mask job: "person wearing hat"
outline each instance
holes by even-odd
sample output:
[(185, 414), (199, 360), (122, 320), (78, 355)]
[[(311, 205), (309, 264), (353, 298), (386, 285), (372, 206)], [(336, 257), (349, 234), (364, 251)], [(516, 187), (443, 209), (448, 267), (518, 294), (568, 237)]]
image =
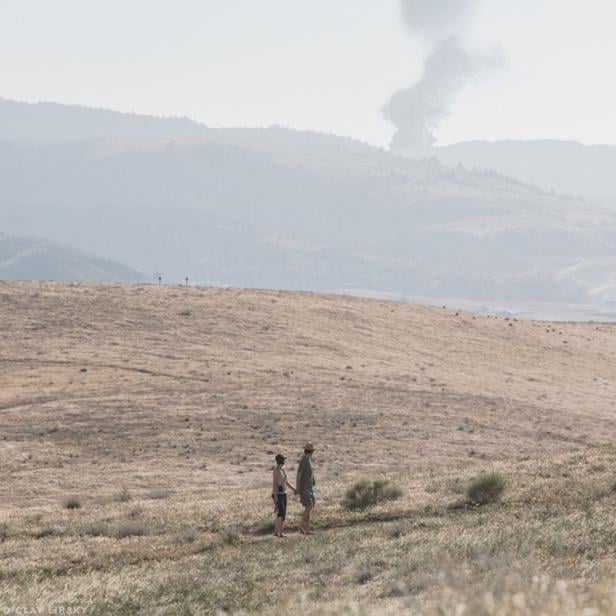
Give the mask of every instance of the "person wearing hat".
[(313, 468), (311, 460), (314, 450), (314, 446), (310, 441), (304, 445), (304, 454), (301, 458), (298, 466), (296, 486), (300, 496), (300, 501), (304, 508), (300, 527), (300, 531), (307, 536), (310, 532), (311, 513), (315, 505), (314, 487), (315, 481)]
[(281, 454), (275, 456), (276, 466), (273, 473), (273, 490), (272, 497), (274, 501), (276, 518), (275, 521), (275, 529), (274, 536), (281, 538), (286, 536), (283, 533), (287, 507), (287, 486), (296, 494), (296, 489), (288, 481), (286, 471), (283, 469), (287, 458)]

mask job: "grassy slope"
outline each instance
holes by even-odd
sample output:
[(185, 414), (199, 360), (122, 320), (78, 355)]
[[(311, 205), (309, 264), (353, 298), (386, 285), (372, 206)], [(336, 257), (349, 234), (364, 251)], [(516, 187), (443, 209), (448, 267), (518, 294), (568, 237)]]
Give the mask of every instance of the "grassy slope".
[[(5, 478), (0, 486), (1, 594), (6, 605), (80, 604), (94, 612), (205, 613), (220, 608), (254, 611), (288, 610), (339, 610), (356, 599), (372, 611), (449, 609), (465, 601), (471, 613), (495, 613), (499, 606), (553, 601), (552, 613), (565, 613), (566, 601), (610, 604), (609, 588), (586, 592), (613, 572), (615, 481), (613, 410), (616, 328), (608, 325), (521, 322), (361, 299), (255, 291), (0, 282), (1, 462)], [(294, 458), (306, 438), (317, 442), (318, 534), (306, 541), (296, 537), (278, 543), (268, 537), (271, 454), (281, 449)], [(403, 499), (369, 512), (347, 513), (338, 505), (345, 488), (358, 477), (388, 477), (405, 489)], [(509, 483), (503, 503), (480, 510), (449, 510), (470, 477), (484, 469), (502, 469)], [(75, 494), (83, 507), (68, 512), (61, 502)], [(299, 505), (291, 503), (290, 526), (296, 525)], [(551, 580), (567, 579), (568, 588)], [(145, 535), (118, 538), (129, 532)]]

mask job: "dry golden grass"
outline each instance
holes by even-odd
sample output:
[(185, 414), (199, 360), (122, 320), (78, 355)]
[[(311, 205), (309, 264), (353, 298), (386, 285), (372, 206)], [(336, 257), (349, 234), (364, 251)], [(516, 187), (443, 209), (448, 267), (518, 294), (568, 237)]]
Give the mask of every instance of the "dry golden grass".
[[(0, 508), (0, 608), (74, 606), (89, 613), (279, 613), (576, 614), (611, 614), (616, 550), (614, 424), (616, 329), (611, 325), (522, 322), (384, 302), (309, 294), (164, 287), (37, 283), (0, 283), (0, 410), (2, 414)], [(281, 450), (290, 454), (290, 468), (305, 439), (317, 442), (317, 534), (277, 541), (269, 536), (272, 455)], [(363, 511), (347, 512), (340, 503), (346, 489), (359, 478), (388, 479), (403, 489), (403, 498)], [(469, 481), (483, 471), (501, 471), (508, 483), (501, 502), (481, 508), (459, 506)], [(296, 526), (300, 505), (291, 501), (289, 526)], [(81, 507), (68, 510), (63, 504), (74, 497)]]

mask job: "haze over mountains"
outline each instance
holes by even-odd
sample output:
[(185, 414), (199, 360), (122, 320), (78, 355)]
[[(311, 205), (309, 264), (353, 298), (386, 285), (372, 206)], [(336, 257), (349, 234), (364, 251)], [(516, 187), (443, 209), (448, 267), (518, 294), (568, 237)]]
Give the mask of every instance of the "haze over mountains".
[(449, 146), (414, 149), (407, 150), (407, 154), (412, 157), (436, 157), (446, 165), (454, 166), (461, 164), (469, 168), (492, 169), (548, 190), (553, 190), (558, 193), (584, 197), (596, 204), (616, 208), (616, 145), (596, 145), (588, 146), (573, 141), (551, 140), (517, 141), (509, 140), (496, 142), (472, 141), (454, 144)]
[[(557, 302), (606, 306), (616, 301), (616, 214), (569, 190), (576, 197), (559, 197), (560, 188), (520, 172), (521, 180), (490, 170), (488, 165), (473, 163), (471, 144), (419, 153), (419, 159), (408, 158), (344, 138), (275, 127), (267, 129), (211, 129), (188, 119), (164, 119), (54, 104), (29, 104), (0, 100), (0, 231), (13, 236), (43, 237), (117, 261), (151, 279), (160, 271), (168, 282), (184, 281), (240, 286), (388, 294), (486, 303)], [(578, 185), (609, 192), (608, 163), (596, 162)], [(434, 154), (456, 163), (456, 155), (469, 167), (449, 166), (434, 158)], [(557, 157), (552, 157), (544, 175), (557, 174)]]
[(0, 234), (0, 280), (29, 280), (33, 279), (58, 280), (78, 280), (100, 282), (134, 282), (144, 279), (139, 272), (115, 262), (105, 259), (46, 240), (33, 238), (15, 238)]

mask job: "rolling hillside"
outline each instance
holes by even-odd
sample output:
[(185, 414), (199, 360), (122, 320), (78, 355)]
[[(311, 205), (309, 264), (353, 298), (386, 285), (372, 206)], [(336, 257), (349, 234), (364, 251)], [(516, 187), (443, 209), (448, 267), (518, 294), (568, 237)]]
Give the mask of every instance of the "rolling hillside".
[[(612, 325), (535, 323), (378, 301), (302, 293), (146, 286), (0, 282), (0, 411), (2, 415), (0, 511), (1, 594), (6, 608), (44, 604), (82, 606), (90, 613), (275, 613), (340, 614), (361, 608), (365, 614), (513, 614), (523, 600), (531, 613), (576, 614), (587, 608), (598, 614), (612, 614), (614, 563), (614, 419), (616, 330)], [(290, 476), (306, 439), (316, 442), (317, 504), (314, 537), (295, 534), (300, 507), (291, 499), (287, 542), (271, 538), (271, 462), (276, 451), (288, 452)], [(400, 500), (363, 511), (347, 511), (339, 504), (350, 483), (361, 478), (390, 480), (404, 490)], [(481, 508), (463, 504), (465, 485), (479, 473), (498, 469), (507, 479), (504, 500)], [(276, 584), (283, 565), (289, 585)]]
[(91, 254), (39, 238), (17, 238), (0, 234), (0, 280), (34, 280), (38, 279), (64, 281), (119, 282), (137, 282), (143, 280), (143, 276), (138, 272), (119, 263), (97, 257)]
[(52, 142), (59, 141), (104, 138), (129, 138), (137, 135), (143, 137), (172, 138), (194, 136), (207, 131), (207, 128), (187, 118), (157, 118), (131, 113), (120, 113), (104, 109), (97, 109), (74, 105), (65, 105), (49, 102), (44, 102), (31, 104), (0, 98), (0, 139), (21, 139)]
[[(400, 469), (429, 465), (474, 463), (472, 455), (493, 462), (551, 451), (560, 452), (579, 446), (613, 441), (614, 363), (616, 359), (616, 329), (610, 325), (576, 324), (550, 325), (369, 300), (297, 293), (147, 286), (106, 286), (5, 282), (0, 284), (3, 344), (0, 356), (3, 379), (0, 403), (6, 428), (2, 464), (18, 473), (2, 485), (2, 504), (24, 502), (30, 488), (19, 479), (22, 470), (36, 468), (43, 485), (32, 504), (55, 498), (70, 484), (72, 490), (106, 491), (135, 473), (135, 463), (144, 468), (143, 485), (155, 484), (162, 471), (153, 461), (166, 458), (165, 473), (177, 471), (178, 486), (205, 488), (209, 474), (246, 455), (252, 461), (228, 475), (229, 485), (239, 486), (248, 476), (258, 481), (266, 451), (280, 447), (294, 449), (308, 435), (340, 456), (335, 468), (345, 476), (360, 461), (380, 469), (388, 465), (378, 459), (386, 449), (397, 458)], [(101, 475), (89, 466), (92, 455), (109, 471)], [(186, 445), (186, 456), (176, 456), (179, 441)], [(68, 450), (77, 456), (65, 465)], [(204, 459), (209, 472), (198, 469)]]
[(546, 139), (523, 141), (509, 140), (492, 142), (480, 141), (461, 142), (448, 146), (429, 148), (409, 152), (412, 156), (425, 157), (436, 157), (445, 164), (453, 166), (461, 164), (469, 168), (491, 169), (540, 187), (547, 191), (584, 197), (588, 202), (608, 206), (612, 208), (616, 207), (616, 179), (613, 172), (616, 165), (616, 145), (585, 145), (578, 142)]

